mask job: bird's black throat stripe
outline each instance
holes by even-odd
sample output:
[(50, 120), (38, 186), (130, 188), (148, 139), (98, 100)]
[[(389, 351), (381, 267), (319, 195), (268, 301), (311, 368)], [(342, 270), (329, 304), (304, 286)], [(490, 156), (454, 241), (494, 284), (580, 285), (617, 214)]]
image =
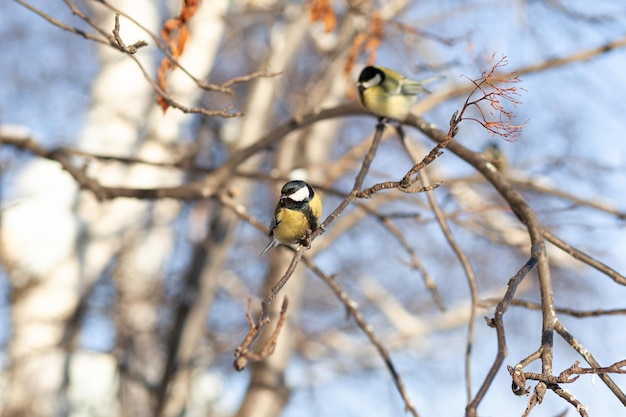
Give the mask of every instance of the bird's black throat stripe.
[(313, 214), (311, 209), (308, 205), (308, 203), (306, 207), (303, 211), (303, 212), (307, 218), (308, 224), (310, 225), (310, 229), (313, 231), (318, 228), (317, 220)]
[(286, 198), (281, 200), (281, 204), (284, 208), (297, 211), (301, 211), (305, 210), (308, 206), (308, 201), (295, 201), (289, 198)]

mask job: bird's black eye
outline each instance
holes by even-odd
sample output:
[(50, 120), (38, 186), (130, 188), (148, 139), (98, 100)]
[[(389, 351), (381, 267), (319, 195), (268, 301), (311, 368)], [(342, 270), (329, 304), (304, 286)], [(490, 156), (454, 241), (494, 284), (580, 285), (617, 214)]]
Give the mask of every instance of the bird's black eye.
[(295, 192), (296, 188), (294, 185), (288, 185), (290, 186), (286, 186), (281, 190), (281, 194), (286, 195), (290, 195)]
[(281, 194), (287, 196), (292, 194), (298, 190), (306, 185), (303, 181), (290, 181), (283, 186), (281, 190)]
[(372, 80), (377, 77), (380, 79), (379, 83), (383, 83), (385, 76), (384, 72), (377, 68), (373, 66), (366, 66), (361, 72), (358, 81), (360, 83), (366, 83)]

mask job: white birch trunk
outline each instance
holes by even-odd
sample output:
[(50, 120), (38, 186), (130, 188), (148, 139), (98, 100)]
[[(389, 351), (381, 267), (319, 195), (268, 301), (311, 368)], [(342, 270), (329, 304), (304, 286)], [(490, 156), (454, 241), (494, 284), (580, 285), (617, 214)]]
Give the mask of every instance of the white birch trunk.
[[(85, 382), (91, 378), (105, 378), (102, 384), (89, 384), (110, 396), (118, 363), (105, 355), (87, 360), (61, 348), (68, 318), (73, 314), (83, 290), (94, 282), (114, 258), (124, 252), (117, 263), (116, 278), (120, 299), (119, 316), (128, 338), (132, 337), (135, 349), (129, 353), (140, 365), (137, 369), (148, 379), (158, 377), (162, 365), (154, 335), (157, 317), (153, 294), (161, 279), (162, 262), (171, 252), (173, 234), (169, 222), (177, 215), (179, 204), (171, 202), (149, 203), (132, 200), (125, 200), (97, 203), (92, 195), (81, 195), (76, 213), (77, 186), (55, 163), (38, 160), (22, 172), (15, 190), (20, 203), (4, 214), (2, 233), (3, 253), (11, 268), (10, 275), (15, 295), (12, 313), (13, 336), (9, 346), (11, 365), (4, 400), (4, 415), (48, 416), (58, 412), (63, 387), (69, 385), (70, 399), (74, 404), (89, 405), (87, 398), (100, 399), (93, 404), (104, 415), (116, 415), (119, 409), (110, 402), (102, 409), (102, 396), (93, 392)], [(189, 118), (172, 108), (164, 116), (154, 103), (155, 94), (134, 62), (110, 47), (100, 47), (101, 69), (92, 87), (93, 103), (86, 126), (78, 142), (82, 149), (99, 153), (142, 157), (151, 159), (168, 158), (167, 146), (178, 140), (181, 127)], [(177, 183), (180, 175), (144, 166), (126, 169), (117, 166), (92, 164), (88, 173), (106, 184), (147, 187), (154, 187)], [(220, 22), (203, 25), (197, 23), (181, 62), (199, 79), (205, 78), (212, 64), (222, 30)], [(158, 3), (147, 1), (118, 2), (117, 6), (154, 33), (159, 33)], [(134, 410), (126, 408), (125, 413), (150, 416), (149, 397), (145, 386), (127, 380), (121, 389), (130, 391)], [(199, 96), (198, 88), (175, 73), (170, 80), (172, 95), (181, 102), (190, 103)], [(121, 18), (121, 36), (127, 44), (150, 37), (131, 23)], [(150, 46), (139, 51), (136, 56), (149, 74), (156, 74), (154, 48)], [(113, 15), (95, 3), (94, 10), (103, 28), (113, 28)], [(200, 7), (195, 22), (212, 18), (225, 10), (225, 2), (218, 8)], [(82, 234), (80, 224), (86, 224)]]
[[(123, 352), (135, 366), (131, 371), (139, 373), (144, 379), (152, 384), (158, 383), (165, 361), (162, 349), (155, 339), (157, 323), (157, 292), (162, 280), (163, 262), (169, 258), (173, 246), (174, 232), (170, 225), (179, 212), (180, 204), (172, 201), (161, 201), (154, 203), (129, 200), (111, 202), (99, 207), (101, 217), (91, 222), (92, 228), (90, 246), (94, 255), (94, 270), (100, 270), (125, 243), (125, 239), (130, 236), (132, 241), (120, 260), (115, 278), (119, 294), (120, 321), (124, 331), (120, 337), (132, 341), (133, 348)], [(141, 158), (152, 160), (169, 160), (170, 146), (179, 141), (183, 125), (189, 121), (190, 117), (171, 107), (165, 114), (154, 102), (155, 95), (148, 89), (138, 104), (144, 109), (139, 119), (133, 121), (126, 144), (115, 149), (123, 155), (133, 154), (133, 149), (138, 149), (137, 155)], [(227, 1), (214, 2), (201, 2), (196, 14), (191, 20), (190, 36), (179, 62), (198, 79), (206, 79), (212, 67), (223, 30), (221, 18), (227, 7)], [(138, 166), (126, 171), (117, 171), (118, 178), (125, 177), (126, 183), (148, 188), (178, 184), (182, 179), (179, 174), (151, 167)], [(152, 398), (148, 388), (134, 378), (122, 378), (121, 397), (130, 399), (121, 406), (132, 415), (154, 415)], [(177, 69), (169, 78), (168, 92), (178, 102), (194, 105), (201, 92), (194, 82)], [(121, 90), (120, 95), (107, 98), (113, 103), (125, 99)], [(145, 80), (137, 79), (133, 83), (147, 88)], [(138, 144), (142, 131), (146, 132), (142, 142)], [(86, 134), (85, 139), (91, 144), (90, 135)], [(99, 131), (99, 126), (93, 125), (94, 131)], [(109, 249), (103, 257), (103, 248)], [(128, 121), (122, 116), (121, 124)], [(105, 116), (108, 126), (111, 121)]]
[(6, 389), (4, 393), (2, 416), (27, 415), (35, 417), (50, 415), (50, 410), (57, 409), (59, 392), (63, 381), (63, 369), (66, 352), (61, 348), (65, 327), (65, 321), (72, 313), (78, 302), (79, 272), (73, 251), (79, 226), (71, 211), (76, 189), (72, 179), (53, 162), (39, 160), (30, 164), (21, 174), (15, 186), (18, 204), (7, 210), (3, 217), (2, 240), (3, 254), (9, 266), (8, 275), (11, 279), (13, 307), (11, 311), (12, 336), (9, 343), (9, 356), (10, 364)]

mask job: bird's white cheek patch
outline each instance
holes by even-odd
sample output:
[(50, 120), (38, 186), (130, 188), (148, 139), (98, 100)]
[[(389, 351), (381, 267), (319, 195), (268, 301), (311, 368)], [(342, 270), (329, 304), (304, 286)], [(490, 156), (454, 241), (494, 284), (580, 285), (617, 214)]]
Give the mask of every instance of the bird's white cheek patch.
[(289, 196), (288, 196), (291, 200), (299, 202), (306, 201), (309, 197), (309, 191), (307, 187), (303, 187), (295, 192)]
[(374, 77), (369, 80), (362, 83), (363, 87), (367, 89), (378, 85), (382, 82), (382, 79), (380, 75), (378, 74), (377, 73)]

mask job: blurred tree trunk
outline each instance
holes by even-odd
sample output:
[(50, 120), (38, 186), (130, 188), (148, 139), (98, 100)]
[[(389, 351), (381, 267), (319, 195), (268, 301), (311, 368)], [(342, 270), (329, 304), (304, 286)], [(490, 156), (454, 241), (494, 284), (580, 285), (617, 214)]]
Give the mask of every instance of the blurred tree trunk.
[[(100, 276), (112, 270), (118, 297), (116, 308), (117, 341), (120, 353), (119, 395), (121, 415), (151, 416), (154, 403), (149, 382), (158, 380), (163, 369), (164, 357), (156, 337), (163, 264), (171, 253), (174, 234), (171, 224), (179, 212), (180, 204), (171, 201), (151, 202), (126, 199), (98, 203), (90, 193), (81, 194), (76, 208), (76, 187), (54, 163), (36, 161), (22, 176), (22, 189), (29, 197), (5, 218), (3, 240), (8, 263), (13, 266), (14, 307), (11, 312), (14, 336), (10, 341), (11, 367), (3, 412), (4, 416), (22, 415), (41, 416), (70, 412), (71, 403), (58, 401), (66, 396), (65, 387), (72, 389), (72, 353), (77, 348), (75, 336), (81, 320), (80, 302)], [(93, 104), (79, 142), (81, 148), (94, 153), (167, 160), (171, 153), (171, 146), (179, 140), (182, 126), (190, 117), (172, 109), (166, 115), (154, 102), (154, 92), (135, 63), (108, 46), (98, 46), (101, 67), (92, 87)], [(221, 34), (219, 16), (226, 8), (226, 1), (218, 8), (214, 3), (199, 8), (196, 24), (181, 63), (199, 79), (204, 79), (210, 70)], [(129, 169), (121, 165), (92, 163), (88, 173), (97, 176), (103, 183), (145, 187), (157, 187), (180, 182), (180, 175), (156, 167), (138, 166)], [(139, 22), (152, 33), (158, 33), (160, 21), (158, 4), (150, 1), (137, 1), (130, 4), (120, 1), (113, 5), (132, 16), (140, 16)], [(169, 81), (170, 95), (183, 102), (192, 102), (201, 95), (196, 84), (174, 73)], [(128, 44), (148, 37), (147, 33), (122, 17), (120, 36)], [(156, 73), (154, 47), (142, 48), (135, 56), (148, 74)], [(114, 28), (114, 14), (97, 4), (90, 4), (97, 23), (104, 28)], [(90, 372), (95, 363), (83, 360), (77, 378)], [(12, 242), (17, 232), (19, 228), (21, 243), (18, 247)], [(116, 407), (109, 406), (104, 414), (115, 414)], [(34, 232), (25, 236), (25, 221)], [(109, 366), (115, 366), (116, 361), (108, 361)], [(83, 221), (86, 227), (78, 230)]]
[[(277, 299), (271, 306), (271, 328), (266, 330), (255, 344), (258, 349), (264, 346), (278, 320), (278, 316), (284, 297), (289, 299), (287, 321), (281, 330), (274, 353), (263, 361), (252, 363), (250, 383), (236, 417), (274, 417), (280, 415), (290, 398), (290, 390), (285, 378), (286, 371), (294, 353), (296, 342), (300, 305), (305, 285), (306, 271), (301, 265), (293, 274)], [(304, 179), (313, 183), (321, 183), (324, 179), (323, 167), (329, 157), (332, 144), (341, 125), (341, 121), (331, 121), (317, 124), (313, 127), (292, 133), (283, 140), (276, 155), (275, 165), (279, 175), (289, 177), (294, 169), (301, 169), (305, 170)], [(329, 107), (336, 104), (345, 98), (347, 86), (345, 77), (338, 76), (346, 64), (345, 60), (349, 45), (355, 34), (351, 14), (344, 22), (339, 39), (333, 50), (329, 53), (326, 61), (331, 68), (324, 72), (324, 78), (320, 79), (315, 78), (307, 80), (308, 85), (302, 89), (306, 94), (298, 109), (294, 107), (295, 115), (311, 112), (318, 108)], [(291, 253), (275, 249), (269, 254), (271, 261), (260, 298), (264, 297), (283, 275), (292, 257)], [(306, 22), (306, 15), (292, 21), (284, 33), (285, 42), (290, 42), (285, 49), (287, 53), (303, 47), (298, 43), (307, 40), (302, 36), (310, 30)], [(279, 70), (288, 72), (291, 65), (297, 64), (290, 55), (278, 49), (274, 49), (272, 59), (284, 60)]]
[(16, 184), (18, 198), (24, 199), (3, 216), (3, 253), (12, 287), (11, 299), (12, 303), (11, 315), (12, 337), (9, 342), (8, 349), (10, 364), (2, 412), (2, 417), (17, 416), (49, 417), (51, 410), (58, 410), (67, 352), (62, 346), (65, 335), (65, 322), (79, 302), (80, 277), (78, 264), (73, 252), (79, 225), (71, 212), (76, 189), (70, 178), (53, 162), (38, 160), (23, 170)]
[[(161, 262), (171, 249), (170, 233), (165, 226), (177, 208), (169, 203), (164, 205), (129, 199), (98, 202), (89, 194), (83, 194), (78, 208), (88, 225), (82, 245), (84, 278), (92, 282), (109, 267), (112, 272), (118, 300), (115, 306), (116, 345), (122, 356), (117, 358), (119, 369), (119, 405), (122, 416), (150, 416), (151, 398), (145, 382), (157, 378), (162, 356), (154, 342), (157, 320), (156, 300), (159, 296)], [(90, 152), (151, 158), (166, 153), (161, 147), (170, 140), (152, 132), (145, 134), (147, 121), (154, 110), (154, 93), (135, 64), (110, 47), (104, 46), (98, 48), (102, 66), (92, 88), (93, 102), (85, 128), (80, 138), (80, 145)], [(137, 166), (129, 169), (115, 164), (93, 166), (94, 174), (106, 184), (152, 186), (165, 183), (167, 174), (151, 167)], [(157, 32), (160, 19), (157, 5), (149, 1), (134, 2), (128, 5), (119, 0), (115, 5), (132, 16), (141, 16), (140, 22), (149, 30)], [(128, 45), (148, 35), (122, 18), (120, 35)], [(156, 72), (153, 46), (139, 50), (137, 58), (149, 73)], [(102, 27), (113, 27), (113, 14), (92, 3), (92, 9)]]
[[(9, 264), (15, 266), (15, 273), (11, 273), (14, 299), (12, 313), (13, 337), (10, 342), (11, 369), (3, 412), (4, 416), (24, 415), (41, 416), (67, 413), (68, 404), (58, 401), (66, 396), (63, 387), (67, 385), (69, 357), (74, 341), (66, 326), (79, 305), (82, 292), (92, 284), (119, 249), (114, 237), (119, 236), (123, 228), (114, 218), (113, 206), (124, 206), (125, 220), (132, 202), (117, 201), (101, 211), (97, 206), (82, 205), (78, 212), (87, 215), (82, 219), (74, 213), (77, 189), (56, 164), (36, 161), (22, 174), (18, 191), (27, 194), (24, 202), (9, 213), (5, 220), (3, 240)], [(108, 47), (101, 47), (102, 69), (92, 88), (94, 106), (90, 113), (90, 121), (80, 142), (91, 150), (113, 153), (123, 153), (135, 145), (152, 92), (139, 71), (129, 71), (128, 67), (135, 65)], [(135, 2), (130, 13), (140, 13), (146, 26), (156, 28), (156, 11), (151, 1)], [(142, 36), (129, 22), (122, 20), (122, 37)], [(87, 230), (79, 230), (80, 221), (97, 218), (100, 222)], [(138, 53), (138, 59), (150, 69), (149, 50)], [(100, 14), (105, 27), (113, 27), (113, 17), (111, 13)], [(108, 181), (115, 181), (126, 174), (109, 170), (105, 176)], [(15, 244), (13, 227), (20, 230), (22, 242)], [(32, 235), (23, 234), (24, 229), (34, 230)], [(108, 237), (99, 240), (98, 234)], [(91, 195), (85, 200), (93, 200)]]
[[(136, 416), (153, 416), (155, 408), (165, 407), (167, 414), (178, 415), (186, 404), (190, 372), (185, 372), (173, 386), (165, 384), (165, 391), (153, 391), (150, 387), (164, 380), (167, 362), (185, 366), (185, 352), (192, 352), (197, 343), (188, 340), (189, 333), (175, 334), (169, 344), (178, 344), (181, 349), (165, 352), (158, 337), (158, 307), (163, 297), (163, 266), (171, 255), (175, 231), (171, 225), (179, 213), (180, 205), (172, 200), (149, 203), (141, 201), (116, 201), (107, 204), (107, 222), (115, 217), (120, 231), (112, 248), (124, 248), (124, 254), (119, 260), (115, 278), (118, 294), (118, 345), (125, 356), (121, 363), (132, 364), (131, 369), (122, 369), (120, 383), (120, 403), (124, 414)], [(154, 94), (149, 89), (143, 105), (147, 116), (139, 119), (128, 147), (118, 149), (125, 155), (134, 153), (132, 149), (137, 148), (139, 157), (152, 160), (170, 160), (171, 148), (181, 140), (182, 126), (189, 121), (190, 116), (171, 108), (164, 115), (161, 108), (154, 103)], [(212, 67), (223, 30), (222, 16), (228, 6), (228, 1), (201, 2), (190, 24), (190, 34), (179, 62), (199, 80), (206, 79)], [(177, 101), (194, 105), (201, 93), (196, 84), (181, 72), (174, 70), (168, 77), (168, 93)], [(180, 174), (143, 166), (129, 171), (129, 181), (138, 180), (142, 186), (155, 187), (179, 183)], [(91, 240), (111, 239), (110, 224), (105, 232)], [(204, 301), (202, 311), (206, 311), (212, 300), (201, 292), (200, 296)], [(147, 86), (145, 80), (135, 80), (137, 85)], [(178, 13), (178, 9), (169, 12), (170, 17)], [(203, 317), (196, 315), (198, 321), (204, 323)], [(149, 27), (156, 34), (159, 27)], [(111, 96), (111, 100), (119, 101), (120, 97)], [(146, 131), (145, 137), (141, 137), (140, 131)], [(94, 228), (98, 231), (98, 224), (94, 221)], [(129, 217), (129, 208), (133, 214)]]

